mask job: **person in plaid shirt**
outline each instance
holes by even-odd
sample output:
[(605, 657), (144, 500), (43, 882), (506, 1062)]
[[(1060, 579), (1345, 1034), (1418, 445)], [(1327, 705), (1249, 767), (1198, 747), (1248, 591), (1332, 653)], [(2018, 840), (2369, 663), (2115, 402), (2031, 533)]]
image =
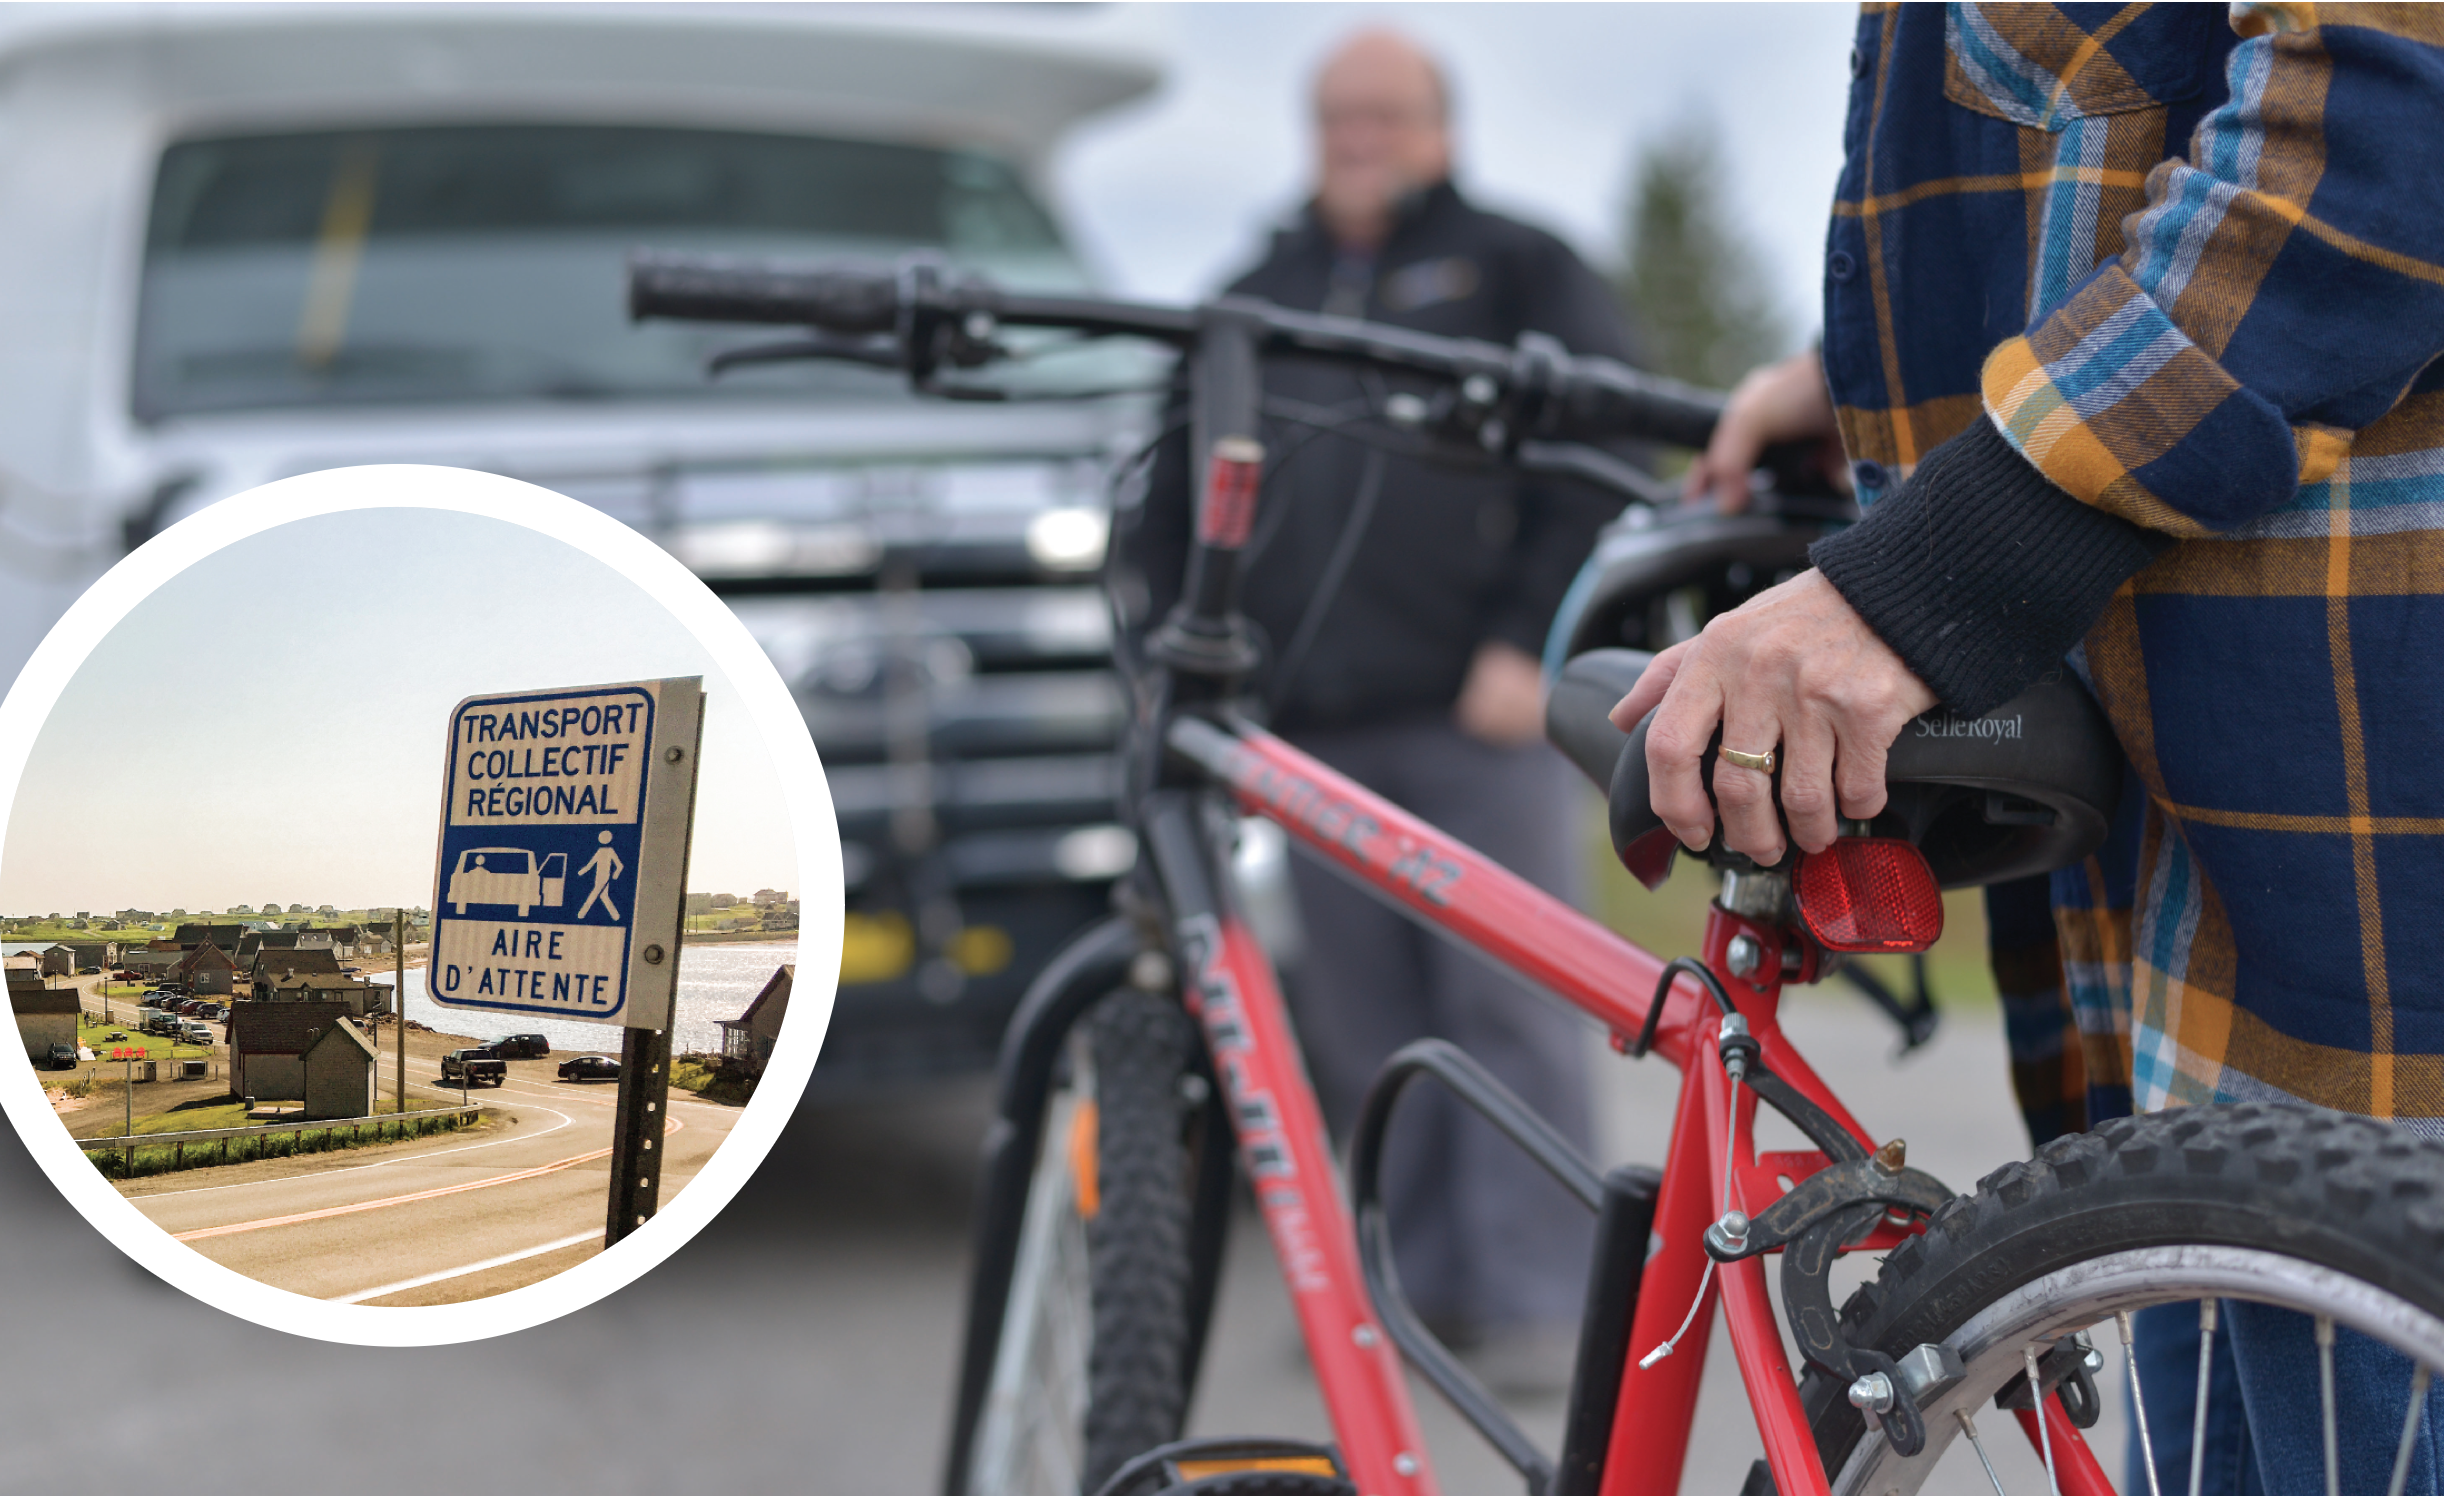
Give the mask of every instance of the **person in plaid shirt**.
[[(1728, 845), (1768, 863), (1786, 851), (1768, 776), (1725, 765), (1706, 794), (1698, 762), (1718, 724), (1727, 747), (1780, 751), (1790, 840), (1812, 851), (1881, 806), (1884, 752), (1908, 719), (1940, 702), (1967, 714), (1997, 706), (2067, 656), (2104, 706), (2130, 761), (2122, 817), (2104, 852), (2052, 880), (2057, 944), (2002, 890), (1996, 929), (2017, 928), (2015, 1051), (2057, 1094), (2022, 1098), (2048, 1127), (2191, 1103), (2290, 1097), (2444, 1135), (2444, 778), (2431, 765), (2444, 730), (2444, 7), (2246, 5), (1867, 5), (1857, 32), (1843, 174), (1828, 236), (1823, 349), (1744, 381), (1690, 485), (1736, 504), (1763, 443), (1839, 433), (1865, 519), (1814, 548), (1815, 567), (1662, 655), (1614, 715), (1624, 725), (1659, 707), (1648, 741), (1656, 811), (1694, 848), (1707, 843), (1718, 805)], [(2313, 1351), (2303, 1316), (2234, 1303), (2215, 1378), (2240, 1389), (2203, 1456), (2210, 1490), (2323, 1488)], [(2142, 1369), (2159, 1472), (2168, 1490), (2187, 1483), (2196, 1311), (2171, 1305), (2141, 1317)], [(2341, 1406), (2373, 1420), (2404, 1415), (2408, 1362), (2357, 1337), (2341, 1356)], [(2441, 1424), (2431, 1401), (2411, 1490), (2437, 1490)], [(2346, 1488), (2381, 1488), (2391, 1448), (2347, 1453)], [(2061, 1045), (2064, 992), (2081, 1043)]]

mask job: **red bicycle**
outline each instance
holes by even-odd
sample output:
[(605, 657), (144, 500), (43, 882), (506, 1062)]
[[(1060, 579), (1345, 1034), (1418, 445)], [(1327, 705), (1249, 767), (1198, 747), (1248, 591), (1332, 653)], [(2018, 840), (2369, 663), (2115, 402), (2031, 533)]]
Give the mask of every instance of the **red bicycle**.
[[(2210, 1342), (2217, 1302), (2233, 1297), (2301, 1309), (2319, 1325), (2328, 1493), (2365, 1448), (2388, 1456), (2393, 1496), (2411, 1467), (2428, 1375), (2444, 1363), (2444, 1148), (2373, 1122), (2286, 1104), (2206, 1106), (2122, 1121), (2053, 1143), (1958, 1196), (1865, 1132), (1776, 1023), (1783, 986), (1822, 979), (1851, 952), (1923, 950), (1941, 932), (1940, 888), (2016, 877), (2082, 857), (2102, 839), (2121, 761), (2099, 712), (2075, 680), (2051, 679), (1982, 718), (1924, 717), (1894, 745), (1888, 809), (1823, 852), (1763, 868), (1717, 844), (1704, 858), (1722, 877), (1696, 956), (1668, 960), (1638, 947), (1257, 727), (1239, 711), (1239, 684), (1256, 661), (1235, 601), (1265, 473), (1263, 363), (1276, 355), (1355, 361), (1397, 376), (1370, 429), (1345, 420), (1334, 429), (1412, 451), (1575, 476), (1651, 500), (1653, 483), (1590, 444), (1619, 436), (1701, 445), (1718, 410), (1714, 398), (1531, 339), (1506, 349), (1227, 300), (1191, 309), (1006, 293), (926, 263), (794, 270), (650, 257), (631, 267), (633, 313), (796, 326), (808, 335), (731, 358), (838, 357), (906, 370), (921, 390), (989, 395), (968, 381), (1040, 330), (1149, 339), (1176, 349), (1201, 492), (1181, 603), (1139, 660), (1125, 814), (1144, 851), (1111, 919), (1082, 935), (1035, 980), (1006, 1038), (945, 1487), (948, 1495), (1422, 1496), (1437, 1489), (1401, 1370), (1405, 1358), (1502, 1453), (1534, 1496), (1648, 1496), (1677, 1488), (1713, 1317), (1725, 1321), (1766, 1451), (1749, 1493), (1914, 1492), (1956, 1447), (1986, 1461), (1979, 1413), (2004, 1409), (2042, 1457), (2052, 1490), (2097, 1496), (2114, 1488), (2080, 1434), (2100, 1412), (2093, 1327), (2155, 1303), (2196, 1301)], [(1342, 1183), (1269, 960), (1234, 895), (1229, 859), (1238, 815), (1262, 816), (1348, 876), (1595, 1017), (1625, 1056), (1658, 1058), (1684, 1077), (1661, 1167), (1599, 1170), (1459, 1049), (1426, 1040), (1393, 1057), (1364, 1107)], [(1452, 1090), (1595, 1212), (1599, 1223), (1562, 1449), (1541, 1451), (1407, 1308), (1393, 1275), (1376, 1165), (1405, 1087), (1424, 1076)], [(1269, 1230), (1336, 1436), (1330, 1447), (1267, 1439), (1178, 1440), (1210, 1316), (1234, 1177), (1244, 1175)], [(1551, 738), (1609, 793), (1613, 846), (1650, 888), (1680, 851), (1649, 810), (1642, 739), (1604, 721), (1647, 657), (1593, 647), (1562, 668), (1547, 707)], [(2337, 1323), (2392, 1345), (2417, 1365), (2406, 1409), (2336, 1408), (2330, 1358)], [(1646, 617), (1663, 574), (1707, 551), (1660, 520), (1580, 636)], [(1836, 1307), (1828, 1270), (1848, 1251), (1885, 1253), (1877, 1278)], [(1760, 1105), (1786, 1117), (1814, 1147), (1759, 1153), (1752, 1130)], [(1781, 1257), (1783, 1312), (1767, 1295), (1765, 1258)]]

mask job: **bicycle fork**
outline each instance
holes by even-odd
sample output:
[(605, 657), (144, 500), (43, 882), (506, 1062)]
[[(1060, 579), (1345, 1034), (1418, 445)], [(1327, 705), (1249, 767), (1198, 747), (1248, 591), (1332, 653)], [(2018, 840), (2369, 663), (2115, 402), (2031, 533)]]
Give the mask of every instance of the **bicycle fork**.
[(1187, 792), (1162, 792), (1148, 798), (1144, 836), (1169, 903), (1184, 995), (1204, 1033), (1240, 1143), (1241, 1156), (1278, 1257), (1344, 1462), (1364, 1496), (1432, 1496), (1437, 1491), (1397, 1351), (1365, 1299), (1352, 1224), (1324, 1123), (1305, 1073), (1271, 964), (1218, 872), (1217, 848), (1226, 834), (1218, 802)]

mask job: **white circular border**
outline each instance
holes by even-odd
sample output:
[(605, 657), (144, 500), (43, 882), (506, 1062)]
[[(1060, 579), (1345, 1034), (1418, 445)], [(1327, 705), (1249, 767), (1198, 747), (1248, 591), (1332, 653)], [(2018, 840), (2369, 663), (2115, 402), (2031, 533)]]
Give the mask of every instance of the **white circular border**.
[(498, 475), (444, 467), (393, 465), (341, 468), (277, 481), (211, 505), (158, 535), (114, 566), (69, 609), (37, 648), (0, 707), (0, 845), (36, 738), (68, 682), (103, 638), (152, 592), (199, 560), (237, 542), (293, 521), (366, 508), (430, 509), (504, 521), (552, 537), (603, 563), (646, 592), (697, 639), (738, 692), (774, 761), (796, 841), (803, 909), (791, 1011), (755, 1095), (724, 1142), (670, 1204), (617, 1246), (540, 1282), (463, 1304), (388, 1308), (328, 1303), (265, 1285), (176, 1242), (101, 1177), (58, 1120), (31, 1065), (0, 1064), (0, 1102), (33, 1156), (68, 1201), (118, 1248), (162, 1279), (207, 1303), (268, 1328), (323, 1340), (370, 1346), (428, 1346), (477, 1340), (538, 1325), (597, 1301), (646, 1273), (695, 1235), (736, 1194), (777, 1139), (810, 1077), (833, 1008), (843, 929), (840, 844), (829, 793), (812, 740), (783, 680), (737, 618), (682, 564), (634, 530), (566, 496)]

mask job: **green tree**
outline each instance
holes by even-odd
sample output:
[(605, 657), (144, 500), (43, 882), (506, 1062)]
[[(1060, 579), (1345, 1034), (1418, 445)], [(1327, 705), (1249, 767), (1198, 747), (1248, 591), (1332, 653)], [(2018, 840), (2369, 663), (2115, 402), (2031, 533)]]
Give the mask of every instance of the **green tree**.
[(1650, 366), (1658, 372), (1711, 387), (1728, 387), (1750, 368), (1788, 352), (1790, 337), (1757, 251), (1732, 218), (1724, 188), (1726, 172), (1711, 119), (1690, 121), (1644, 147), (1636, 163), (1624, 229), (1624, 260), (1616, 285), (1625, 309), (1644, 334)]

